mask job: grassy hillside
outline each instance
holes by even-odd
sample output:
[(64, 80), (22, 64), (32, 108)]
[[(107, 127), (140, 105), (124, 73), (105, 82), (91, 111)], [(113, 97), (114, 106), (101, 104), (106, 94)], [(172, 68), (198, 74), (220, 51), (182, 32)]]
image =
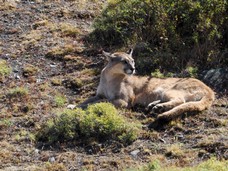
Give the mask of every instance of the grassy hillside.
[[(106, 62), (101, 54), (101, 49), (113, 51), (117, 50), (125, 50), (129, 47), (134, 47), (136, 52), (132, 55), (136, 58), (137, 68), (140, 73), (161, 77), (181, 71), (187, 67), (191, 76), (195, 76), (202, 68), (222, 67), (227, 59), (222, 56), (227, 48), (225, 29), (227, 29), (227, 16), (224, 16), (227, 5), (226, 1), (204, 1), (207, 5), (193, 1), (178, 1), (178, 3), (170, 1), (148, 1), (140, 2), (138, 0), (122, 1), (74, 0), (34, 0), (28, 1), (0, 0), (0, 164), (0, 170), (9, 171), (27, 170), (31, 171), (78, 170), (211, 170), (227, 170), (228, 148), (228, 99), (225, 94), (218, 96), (211, 109), (195, 115), (177, 119), (157, 130), (149, 129), (147, 127), (155, 118), (139, 106), (131, 110), (114, 108), (111, 104), (107, 103), (96, 104), (84, 110), (80, 109), (66, 109), (73, 105), (77, 104), (94, 95), (99, 81), (99, 75)], [(199, 36), (194, 39), (195, 34)]]

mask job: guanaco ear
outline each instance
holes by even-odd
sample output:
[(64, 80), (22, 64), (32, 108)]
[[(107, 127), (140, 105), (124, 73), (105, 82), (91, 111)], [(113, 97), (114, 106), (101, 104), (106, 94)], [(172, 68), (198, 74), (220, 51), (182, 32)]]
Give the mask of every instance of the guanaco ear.
[(111, 53), (103, 51), (102, 50), (102, 54), (106, 57), (106, 59), (109, 61), (115, 57), (111, 54)]
[(128, 54), (132, 57), (133, 52), (133, 48), (129, 49), (129, 50)]

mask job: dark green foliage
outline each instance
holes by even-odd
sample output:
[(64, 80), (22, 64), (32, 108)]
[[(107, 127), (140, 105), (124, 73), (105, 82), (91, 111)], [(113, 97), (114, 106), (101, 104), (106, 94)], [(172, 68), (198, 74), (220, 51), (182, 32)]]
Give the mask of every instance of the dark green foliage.
[(225, 66), (227, 60), (224, 53), (228, 47), (228, 2), (223, 0), (202, 0), (198, 1), (190, 0), (180, 0), (176, 1), (170, 0), (147, 0), (143, 1), (137, 0), (116, 0), (110, 2), (99, 17), (94, 21), (94, 32), (90, 34), (90, 39), (95, 44), (105, 47), (114, 46), (118, 48), (135, 45), (137, 47), (143, 43), (143, 50), (136, 54), (139, 71), (142, 73), (146, 70), (151, 72), (154, 69), (159, 68), (162, 70), (171, 70), (175, 71), (184, 69), (189, 65), (196, 67), (204, 68)]
[(108, 139), (116, 140), (121, 142), (125, 144), (131, 143), (133, 141), (137, 138), (138, 131), (138, 127), (134, 124), (130, 125), (123, 116), (119, 115), (117, 111), (113, 105), (108, 103), (100, 103), (89, 106), (86, 110), (79, 109), (71, 110), (66, 110), (60, 114), (51, 119), (47, 121), (37, 135), (37, 139), (40, 141), (45, 141), (50, 143), (70, 141), (69, 140), (81, 141), (85, 143), (92, 138), (98, 141), (104, 141)]

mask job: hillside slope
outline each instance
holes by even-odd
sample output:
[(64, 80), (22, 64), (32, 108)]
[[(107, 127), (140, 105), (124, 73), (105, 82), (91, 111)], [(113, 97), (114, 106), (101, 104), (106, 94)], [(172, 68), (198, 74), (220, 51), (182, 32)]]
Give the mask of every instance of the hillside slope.
[(186, 117), (181, 120), (174, 121), (160, 130), (148, 130), (146, 126), (153, 118), (148, 117), (141, 108), (133, 110), (119, 110), (119, 112), (130, 120), (145, 125), (136, 141), (127, 146), (111, 140), (104, 143), (92, 142), (84, 146), (72, 142), (49, 144), (36, 141), (35, 135), (46, 121), (60, 111), (64, 110), (69, 104), (76, 104), (95, 94), (95, 90), (99, 80), (99, 74), (105, 63), (99, 49), (95, 49), (84, 41), (83, 37), (90, 33), (93, 20), (101, 11), (106, 1), (54, 1), (22, 1), (12, 1), (0, 2), (0, 120), (0, 170), (87, 170), (122, 170), (128, 168), (138, 168), (155, 160), (161, 161), (164, 166), (193, 166), (214, 156), (220, 160), (228, 160), (228, 98), (221, 96), (217, 98), (212, 108), (198, 115)]

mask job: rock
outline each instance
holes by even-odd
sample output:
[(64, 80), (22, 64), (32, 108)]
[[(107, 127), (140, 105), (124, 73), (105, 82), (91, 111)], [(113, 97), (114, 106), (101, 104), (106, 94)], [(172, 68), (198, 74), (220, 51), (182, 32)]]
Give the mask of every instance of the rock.
[(137, 156), (140, 151), (141, 150), (137, 149), (135, 150), (131, 152), (130, 151), (130, 155), (134, 156), (132, 157), (137, 157)]
[(52, 68), (56, 68), (58, 66), (54, 64), (50, 64), (51, 69)]
[(17, 74), (15, 74), (14, 77), (15, 79), (20, 80), (21, 79), (19, 75)]
[(39, 154), (39, 149), (35, 149), (34, 152), (35, 154)]
[(37, 80), (36, 78), (36, 83), (41, 83), (42, 81), (42, 79), (38, 78)]
[(220, 68), (216, 69), (213, 69), (206, 71), (203, 72), (201, 78), (202, 76), (202, 80), (207, 84), (216, 90), (222, 92), (226, 92), (227, 94), (228, 88), (228, 68)]
[(55, 158), (53, 157), (51, 157), (47, 160), (51, 163), (55, 162)]
[(67, 107), (67, 109), (72, 109), (73, 110), (76, 106), (77, 105), (69, 104)]

